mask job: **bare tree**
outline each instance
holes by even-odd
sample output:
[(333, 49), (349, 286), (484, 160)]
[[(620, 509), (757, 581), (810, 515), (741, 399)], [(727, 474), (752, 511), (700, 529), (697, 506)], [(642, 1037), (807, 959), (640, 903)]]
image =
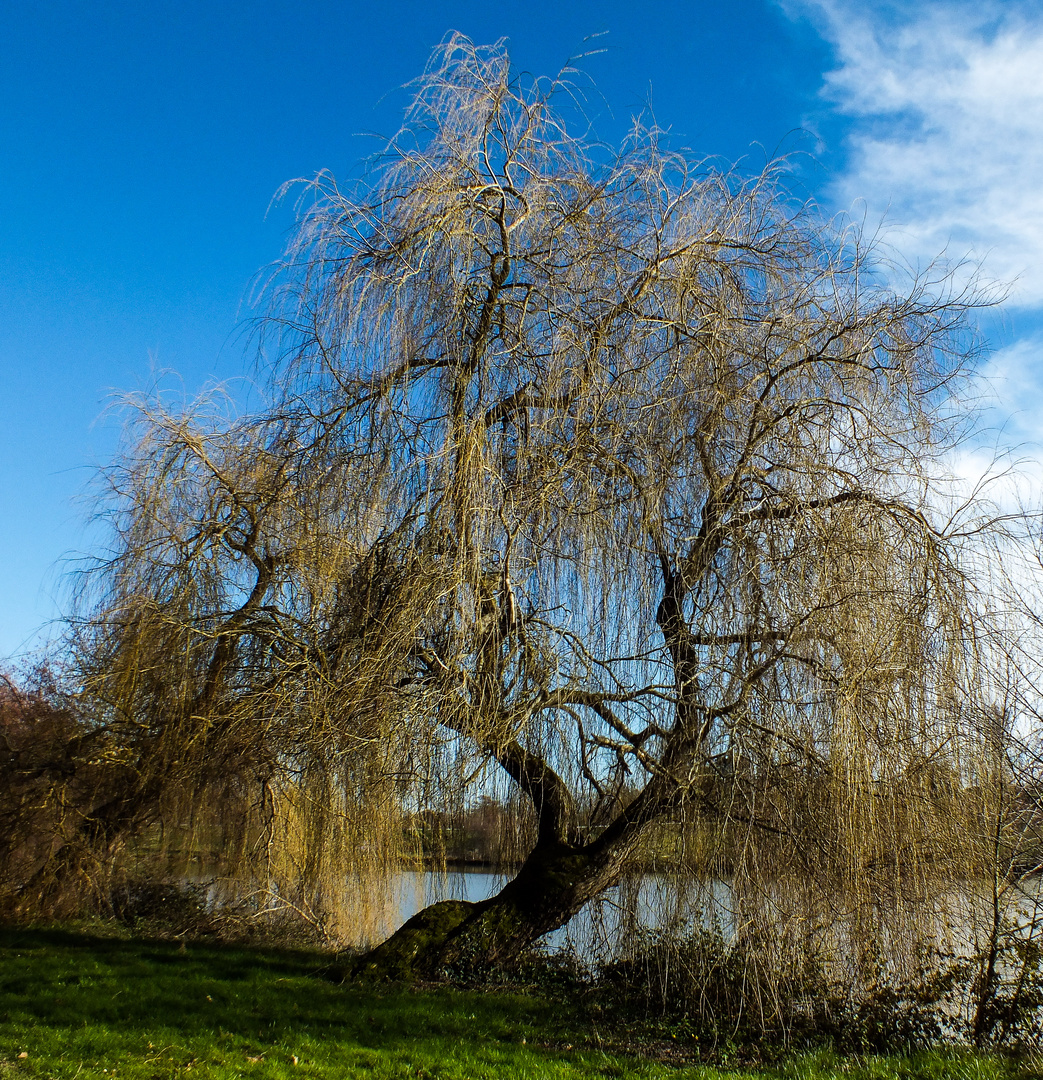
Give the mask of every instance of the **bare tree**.
[[(79, 649), (96, 724), (135, 761), (135, 794), (120, 820), (147, 820), (163, 789), (194, 797), (231, 775), (252, 777), (266, 812), (251, 843), (276, 844), (280, 806), (304, 816), (298, 880), (314, 881), (333, 829), (344, 857), (380, 859), (392, 843), (396, 813), (503, 772), (532, 803), (536, 838), (518, 873), (499, 894), (480, 904), (446, 901), (420, 913), (364, 961), (380, 971), (428, 973), (462, 961), (509, 959), (615, 882), (662, 822), (713, 823), (741, 846), (760, 836), (780, 866), (801, 859), (858, 877), (885, 849), (933, 859), (958, 829), (951, 800), (976, 737), (967, 709), (980, 659), (957, 527), (940, 516), (933, 478), (959, 430), (952, 389), (972, 353), (965, 315), (978, 301), (940, 272), (896, 292), (857, 228), (835, 227), (785, 194), (779, 167), (748, 180), (670, 147), (660, 131), (638, 124), (617, 151), (569, 132), (574, 102), (565, 83), (515, 78), (503, 47), (477, 48), (458, 36), (441, 47), (418, 86), (404, 126), (367, 178), (345, 190), (321, 176), (275, 288), (262, 342), (271, 358), (271, 406), (258, 416), (228, 420), (143, 406), (141, 432), (112, 477), (114, 556), (92, 576)], [(902, 815), (880, 792), (928, 793)]]

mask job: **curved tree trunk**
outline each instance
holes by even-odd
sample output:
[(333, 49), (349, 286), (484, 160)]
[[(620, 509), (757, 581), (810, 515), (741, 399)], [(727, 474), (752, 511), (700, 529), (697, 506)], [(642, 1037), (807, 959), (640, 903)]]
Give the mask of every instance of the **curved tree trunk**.
[[(362, 956), (349, 973), (401, 979), (429, 978), (509, 963), (544, 935), (563, 926), (589, 901), (617, 882), (645, 826), (666, 814), (699, 785), (699, 773), (692, 766), (711, 726), (697, 699), (698, 660), (690, 632), (680, 613), (685, 590), (683, 575), (674, 573), (663, 557), (664, 595), (656, 616), (673, 659), (678, 695), (675, 727), (661, 757), (661, 770), (652, 776), (640, 794), (590, 843), (580, 843), (575, 801), (566, 783), (543, 758), (514, 740), (499, 746), (485, 744), (484, 748), (530, 798), (537, 817), (537, 842), (515, 877), (496, 895), (478, 903), (447, 899), (417, 913), (383, 943)], [(465, 726), (457, 726), (459, 734), (474, 736)], [(715, 541), (712, 536), (701, 543), (709, 550)]]
[(601, 860), (585, 850), (564, 845), (553, 849), (534, 849), (516, 875), (499, 893), (477, 904), (452, 899), (426, 907), (358, 962), (353, 973), (398, 978), (426, 978), (483, 967), (496, 966), (515, 959), (544, 934), (563, 926), (588, 901), (609, 887), (619, 876), (619, 860)]
[(479, 903), (450, 900), (428, 906), (410, 919), (386, 941), (360, 958), (352, 973), (402, 979), (427, 978), (507, 963), (517, 958), (540, 937), (564, 925), (580, 908), (618, 880), (623, 861), (619, 852), (603, 853), (564, 844), (535, 847), (517, 874), (499, 893)]
[(524, 758), (527, 767), (518, 780), (534, 799), (539, 823), (538, 841), (514, 878), (499, 893), (479, 903), (448, 899), (421, 910), (383, 943), (361, 956), (348, 973), (407, 980), (433, 978), (503, 965), (518, 958), (542, 936), (564, 925), (587, 903), (617, 882), (644, 828), (672, 806), (670, 786), (660, 778), (653, 779), (641, 793), (595, 840), (585, 844), (574, 842), (575, 829), (567, 829), (563, 815), (574, 810), (563, 783), (543, 761), (514, 745), (510, 753)]

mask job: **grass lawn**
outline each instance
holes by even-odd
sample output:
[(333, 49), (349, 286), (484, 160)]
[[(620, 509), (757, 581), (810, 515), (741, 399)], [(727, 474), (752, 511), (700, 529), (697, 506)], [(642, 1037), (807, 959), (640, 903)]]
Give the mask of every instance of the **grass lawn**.
[(1043, 1077), (1035, 1068), (981, 1055), (933, 1053), (910, 1058), (841, 1058), (825, 1053), (797, 1057), (775, 1067), (750, 1070), (648, 1060), (613, 1049), (612, 1036), (566, 998), (442, 989), (418, 991), (334, 984), (323, 977), (324, 957), (314, 954), (147, 941), (50, 929), (0, 930), (0, 1080), (35, 1077), (78, 1078), (236, 1078), (437, 1078), (451, 1080), (586, 1078), (783, 1078), (789, 1080), (964, 1077), (968, 1078)]

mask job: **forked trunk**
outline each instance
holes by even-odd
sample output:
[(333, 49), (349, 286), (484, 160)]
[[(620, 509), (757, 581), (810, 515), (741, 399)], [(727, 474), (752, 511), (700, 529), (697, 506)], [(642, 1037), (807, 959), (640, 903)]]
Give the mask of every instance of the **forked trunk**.
[(498, 894), (478, 903), (450, 900), (431, 905), (414, 916), (382, 944), (360, 957), (348, 974), (411, 980), (463, 973), (511, 963), (545, 934), (561, 927), (588, 902), (618, 881), (646, 828), (674, 807), (680, 790), (667, 771), (655, 776), (595, 839), (581, 843), (575, 804), (564, 782), (542, 758), (514, 741), (495, 750), (498, 761), (531, 799), (537, 818), (537, 841), (515, 877)]

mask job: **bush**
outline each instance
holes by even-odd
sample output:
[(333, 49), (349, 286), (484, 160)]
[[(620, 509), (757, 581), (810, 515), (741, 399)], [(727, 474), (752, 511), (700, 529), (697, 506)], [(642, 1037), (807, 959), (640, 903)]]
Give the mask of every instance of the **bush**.
[(0, 916), (37, 915), (62, 917), (81, 914), (85, 908), (105, 907), (105, 874), (94, 863), (90, 834), (81, 827), (91, 810), (111, 798), (119, 769), (93, 753), (92, 733), (44, 679), (37, 691), (20, 690), (11, 679), (0, 675), (0, 821), (4, 822), (0, 835)]
[[(909, 976), (898, 978), (881, 966), (872, 976), (857, 980), (837, 975), (837, 967), (811, 955), (783, 964), (778, 958), (786, 953), (758, 940), (730, 940), (717, 930), (699, 929), (683, 937), (645, 930), (635, 941), (628, 956), (600, 967), (596, 987), (606, 1001), (630, 1013), (637, 1004), (675, 1037), (686, 1037), (708, 1048), (764, 1042), (780, 1046), (829, 1045), (842, 1052), (905, 1052), (967, 1040), (973, 1035), (968, 1021), (978, 967), (975, 961), (958, 962), (937, 952), (925, 952)], [(996, 1000), (997, 1020), (991, 1029), (998, 1034), (1003, 1020), (1004, 1042), (1024, 1044), (1038, 1036), (1039, 981), (1025, 979), (1015, 1008), (1011, 995), (1019, 988), (1010, 982)]]

